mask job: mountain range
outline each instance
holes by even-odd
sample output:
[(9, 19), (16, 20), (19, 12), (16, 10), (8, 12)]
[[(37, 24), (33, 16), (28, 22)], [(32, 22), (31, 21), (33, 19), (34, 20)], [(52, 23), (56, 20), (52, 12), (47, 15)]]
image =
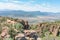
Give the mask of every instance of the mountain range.
[(60, 13), (47, 12), (34, 11), (29, 11), (17, 10), (3, 10), (1, 11), (0, 9), (0, 16), (6, 16), (13, 17), (17, 17), (22, 19), (26, 19), (30, 21), (30, 22), (34, 21), (32, 22), (36, 22), (39, 21), (37, 22), (42, 21), (49, 21), (47, 20), (52, 21), (58, 19), (60, 19)]
[(0, 11), (0, 16), (10, 16), (23, 17), (30, 17), (43, 16), (59, 16), (60, 14), (60, 13), (58, 13), (46, 12), (34, 11), (28, 11), (30, 12), (19, 10), (3, 10), (5, 11)]

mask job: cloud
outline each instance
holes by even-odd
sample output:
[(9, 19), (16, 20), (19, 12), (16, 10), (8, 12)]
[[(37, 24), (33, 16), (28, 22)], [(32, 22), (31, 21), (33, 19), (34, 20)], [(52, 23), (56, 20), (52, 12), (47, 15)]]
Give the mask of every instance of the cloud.
[(4, 3), (0, 2), (0, 9), (7, 9), (16, 10), (20, 10), (31, 11), (35, 11), (39, 10), (35, 4), (35, 8), (34, 6), (30, 6), (26, 4), (22, 5), (20, 4), (8, 3)]
[[(14, 10), (18, 10), (31, 11), (36, 11), (49, 12), (60, 12), (60, 9), (52, 7), (46, 7), (48, 6), (44, 4), (44, 6), (41, 5), (43, 4), (39, 5), (41, 4), (36, 4), (34, 5), (28, 2), (24, 4), (22, 1), (20, 4), (12, 3), (8, 3), (0, 2), (0, 10), (3, 9), (3, 10), (6, 9)], [(17, 2), (17, 1), (16, 0), (16, 2)]]

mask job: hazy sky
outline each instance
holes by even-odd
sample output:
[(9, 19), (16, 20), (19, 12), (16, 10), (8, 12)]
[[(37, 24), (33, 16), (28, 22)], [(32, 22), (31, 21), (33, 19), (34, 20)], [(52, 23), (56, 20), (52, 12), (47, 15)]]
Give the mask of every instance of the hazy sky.
[(4, 10), (8, 9), (13, 10), (19, 10), (32, 11), (36, 11), (49, 12), (60, 12), (60, 0), (0, 0), (0, 10)]

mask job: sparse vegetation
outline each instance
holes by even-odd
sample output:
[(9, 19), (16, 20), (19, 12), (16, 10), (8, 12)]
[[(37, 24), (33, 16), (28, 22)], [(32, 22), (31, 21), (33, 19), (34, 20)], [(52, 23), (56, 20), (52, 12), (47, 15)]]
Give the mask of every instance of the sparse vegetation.
[[(60, 21), (56, 21), (54, 22), (46, 22), (37, 24), (29, 25), (30, 29), (28, 30), (35, 30), (37, 33), (38, 37), (42, 38), (42, 40), (46, 40), (44, 39), (49, 40), (55, 40), (53, 39), (58, 40), (60, 39)], [(24, 24), (25, 26), (24, 20), (11, 18), (7, 17), (0, 17), (0, 40), (1, 40), (1, 35), (3, 31), (4, 26), (5, 27), (6, 27), (10, 28), (7, 30), (9, 30), (8, 33), (10, 36), (10, 40), (12, 40), (14, 39), (17, 33), (24, 33), (24, 28), (23, 30)], [(51, 35), (54, 36), (54, 37), (51, 37)], [(57, 38), (54, 38), (55, 36)], [(18, 20), (18, 21), (17, 22), (17, 20)], [(27, 24), (26, 23), (26, 25), (27, 25)], [(13, 39), (11, 39), (11, 38), (12, 38)]]

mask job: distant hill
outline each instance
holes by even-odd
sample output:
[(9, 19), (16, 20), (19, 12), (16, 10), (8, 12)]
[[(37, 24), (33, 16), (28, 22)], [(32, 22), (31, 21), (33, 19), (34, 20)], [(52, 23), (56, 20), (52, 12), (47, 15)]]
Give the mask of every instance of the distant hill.
[(30, 17), (43, 16), (59, 16), (60, 14), (60, 13), (56, 13), (46, 12), (34, 11), (28, 11), (30, 12), (19, 10), (3, 10), (5, 11), (0, 11), (0, 16), (9, 16), (22, 17)]
[(16, 10), (4, 10), (0, 11), (0, 16), (6, 16), (11, 17), (15, 18), (13, 17), (18, 18), (25, 20), (28, 20), (30, 24), (31, 23), (35, 23), (47, 21), (49, 22), (52, 21), (59, 19), (60, 21), (60, 13), (58, 13), (46, 12), (34, 11), (30, 11), (26, 12), (28, 11)]

